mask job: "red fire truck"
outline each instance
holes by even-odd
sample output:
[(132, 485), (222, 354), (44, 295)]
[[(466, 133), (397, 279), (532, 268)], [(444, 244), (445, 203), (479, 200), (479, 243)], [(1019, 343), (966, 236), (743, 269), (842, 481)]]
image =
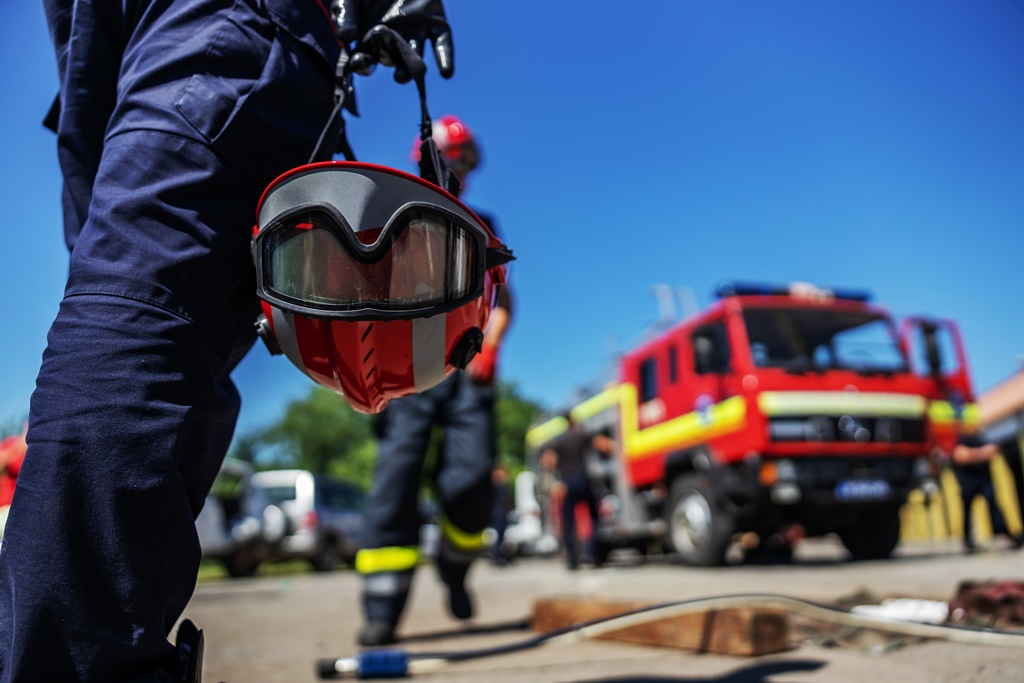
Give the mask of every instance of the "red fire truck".
[[(785, 552), (792, 547), (779, 539), (835, 533), (855, 559), (888, 558), (901, 537), (899, 510), (908, 493), (932, 477), (934, 454), (950, 451), (959, 421), (977, 421), (963, 344), (956, 326), (949, 321), (910, 317), (898, 324), (864, 292), (821, 289), (807, 284), (768, 286), (728, 283), (718, 289), (718, 300), (706, 311), (669, 327), (621, 356), (617, 381), (571, 408), (572, 419), (589, 431), (611, 433), (619, 447), (611, 462), (613, 514), (607, 515), (598, 531), (600, 561), (616, 546), (644, 547), (661, 540), (687, 564), (721, 565), (735, 539), (743, 539), (751, 550), (777, 542)], [(527, 434), (528, 446), (537, 453), (567, 429), (564, 417), (554, 417), (534, 426)]]

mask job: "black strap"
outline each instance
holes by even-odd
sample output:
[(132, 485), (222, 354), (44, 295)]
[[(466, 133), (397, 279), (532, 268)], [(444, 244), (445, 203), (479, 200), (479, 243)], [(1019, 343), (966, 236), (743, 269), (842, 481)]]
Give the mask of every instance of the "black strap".
[(353, 161), (357, 160), (347, 139), (345, 120), (341, 113), (351, 86), (351, 74), (349, 70), (350, 58), (347, 51), (343, 50), (335, 67), (335, 87), (334, 91), (335, 105), (320, 135), (307, 164), (322, 160), (321, 156), (330, 132), (337, 129), (337, 141), (335, 152), (343, 154), (347, 160)]
[[(432, 136), (433, 123), (428, 110), (425, 83), (426, 66), (421, 56), (397, 31), (383, 25), (378, 25), (365, 36), (363, 42), (374, 50), (384, 49), (395, 65), (402, 65), (409, 76), (415, 81), (419, 96), (421, 113), (420, 132), (420, 176), (457, 197), (461, 191), (461, 183), (444, 161)], [(335, 105), (310, 157), (309, 164), (320, 160), (331, 131), (337, 130), (336, 152), (344, 155), (347, 160), (356, 161), (355, 156), (347, 139), (345, 121), (342, 112), (351, 88), (351, 59), (347, 51), (343, 50), (335, 69)]]
[(447, 166), (433, 138), (433, 125), (427, 106), (425, 87), (425, 78), (421, 75), (415, 79), (420, 99), (421, 111), (420, 156), (419, 165), (421, 178), (436, 185), (457, 198), (461, 192), (461, 182), (454, 172)]

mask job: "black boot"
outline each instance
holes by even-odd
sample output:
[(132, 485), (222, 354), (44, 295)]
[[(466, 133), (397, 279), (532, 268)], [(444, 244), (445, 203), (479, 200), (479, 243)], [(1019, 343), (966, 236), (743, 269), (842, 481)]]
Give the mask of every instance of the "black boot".
[(366, 622), (358, 635), (358, 645), (365, 647), (377, 647), (393, 644), (398, 641), (395, 636), (395, 624), (388, 621), (377, 620)]
[(373, 594), (363, 593), (362, 598), (364, 625), (357, 637), (357, 643), (364, 647), (376, 647), (393, 644), (398, 640), (395, 633), (408, 596), (409, 583), (411, 582), (411, 573), (397, 577), (402, 580), (396, 591), (390, 594)]
[(437, 562), (438, 573), (442, 581), (449, 589), (449, 608), (452, 615), (459, 620), (467, 620), (473, 617), (474, 611), (473, 601), (465, 586), (465, 580), (468, 572), (469, 564), (456, 564), (445, 560), (442, 556)]

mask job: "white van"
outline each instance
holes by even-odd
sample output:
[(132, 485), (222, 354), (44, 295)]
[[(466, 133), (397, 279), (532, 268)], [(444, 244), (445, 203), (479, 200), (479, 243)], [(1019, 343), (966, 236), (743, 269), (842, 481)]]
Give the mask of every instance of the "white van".
[(252, 479), (254, 485), (262, 490), (269, 503), (278, 507), (284, 512), (287, 522), (285, 535), (271, 551), (271, 560), (303, 559), (309, 561), (316, 571), (330, 571), (341, 561), (353, 565), (356, 554), (362, 545), (364, 529), (364, 493), (355, 483), (305, 470), (272, 470), (255, 473)]
[(514, 508), (510, 516), (510, 522), (504, 534), (504, 546), (511, 555), (538, 555), (549, 556), (558, 552), (560, 545), (558, 538), (552, 533), (547, 520), (542, 520), (541, 507), (535, 495), (536, 474), (530, 471), (523, 471), (514, 480)]
[(196, 522), (203, 557), (220, 561), (231, 577), (242, 577), (254, 574), (284, 533), (286, 524), (281, 510), (268, 503), (262, 489), (253, 486), (253, 467), (244, 461), (226, 457)]

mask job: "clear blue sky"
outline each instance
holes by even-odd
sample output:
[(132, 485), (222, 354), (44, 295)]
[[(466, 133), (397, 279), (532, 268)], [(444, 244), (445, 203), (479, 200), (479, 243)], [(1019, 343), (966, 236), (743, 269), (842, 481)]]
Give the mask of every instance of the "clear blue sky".
[[(432, 112), (458, 114), (479, 134), (485, 163), (468, 188), (466, 200), (495, 214), (519, 259), (513, 271), (518, 313), (502, 361), (503, 373), (528, 396), (554, 406), (600, 369), (613, 345), (626, 346), (658, 315), (652, 285), (690, 286), (702, 308), (720, 280), (803, 281), (869, 289), (896, 314), (926, 313), (954, 318), (965, 333), (976, 388), (982, 391), (1017, 371), (1017, 355), (1024, 353), (1024, 40), (1024, 5), (1017, 1), (939, 2), (924, 0), (653, 2), (491, 2), (447, 0), (457, 51), (455, 80), (430, 79), (428, 87)], [(0, 191), (6, 224), (0, 281), (4, 318), (0, 331), (0, 425), (25, 414), (48, 327), (60, 301), (67, 261), (61, 237), (60, 182), (52, 136), (39, 126), (56, 88), (56, 69), (39, 3), (5, 1), (0, 24), (1, 133)], [(418, 118), (415, 88), (398, 85), (383, 71), (357, 82), (363, 116), (350, 122), (351, 141), (361, 159), (412, 170), (408, 155)], [(244, 398), (241, 431), (275, 419), (288, 400), (306, 395), (310, 382), (288, 363), (257, 346), (235, 374)]]

